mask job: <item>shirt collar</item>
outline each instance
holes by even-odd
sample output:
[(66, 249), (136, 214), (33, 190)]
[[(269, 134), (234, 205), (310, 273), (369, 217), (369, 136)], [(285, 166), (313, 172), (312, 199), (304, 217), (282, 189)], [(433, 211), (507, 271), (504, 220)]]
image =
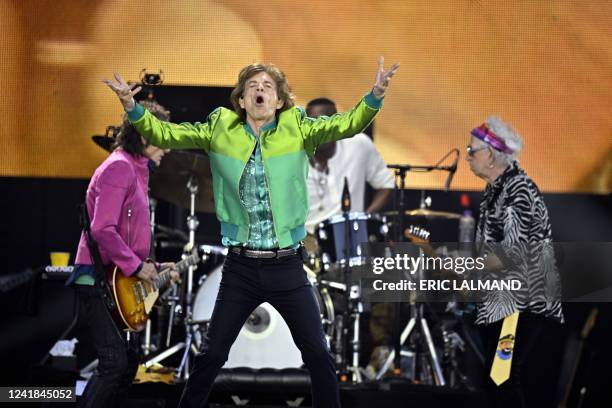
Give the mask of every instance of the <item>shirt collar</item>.
[(498, 178), (491, 183), (491, 187), (494, 189), (504, 185), (507, 180), (520, 172), (517, 161), (513, 161), (504, 171)]
[(502, 190), (504, 185), (506, 184), (507, 180), (522, 172), (516, 161), (513, 161), (504, 171), (500, 176), (491, 183), (487, 185), (485, 189), (484, 196), (487, 197), (492, 194), (497, 196), (498, 192)]
[[(260, 134), (271, 129), (275, 129), (277, 125), (276, 118), (274, 118), (273, 121), (262, 126), (260, 130)], [(243, 126), (246, 131), (251, 135), (256, 137), (255, 133), (246, 120)]]

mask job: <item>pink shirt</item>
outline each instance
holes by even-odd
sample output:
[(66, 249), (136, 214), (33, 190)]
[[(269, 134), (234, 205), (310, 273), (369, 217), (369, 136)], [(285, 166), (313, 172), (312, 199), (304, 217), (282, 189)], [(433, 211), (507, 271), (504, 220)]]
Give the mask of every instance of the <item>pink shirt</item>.
[[(119, 267), (125, 275), (132, 275), (137, 268), (149, 255), (151, 236), (149, 207), (147, 190), (148, 186), (148, 158), (144, 157), (135, 158), (121, 149), (115, 151), (96, 169), (87, 189), (86, 203), (91, 222), (92, 235), (98, 244), (102, 261), (105, 265), (113, 263)], [(93, 264), (85, 236), (81, 234), (75, 264)]]

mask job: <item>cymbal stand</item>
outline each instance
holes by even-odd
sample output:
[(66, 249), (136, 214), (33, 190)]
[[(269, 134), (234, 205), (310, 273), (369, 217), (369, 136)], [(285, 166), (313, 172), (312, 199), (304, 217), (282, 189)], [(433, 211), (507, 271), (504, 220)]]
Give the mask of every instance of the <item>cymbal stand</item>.
[[(411, 316), (407, 324), (401, 333), (399, 332), (401, 312), (401, 305), (398, 301), (395, 306), (394, 333), (393, 337), (394, 343), (394, 348), (391, 352), (379, 371), (376, 376), (377, 380), (382, 378), (389, 368), (393, 361), (395, 364), (395, 375), (401, 375), (401, 347), (409, 338), (411, 334), (418, 332), (419, 337), (424, 343), (429, 354), (430, 362), (433, 370), (434, 378), (436, 385), (444, 386), (446, 384), (432, 338), (428, 323), (423, 314), (423, 305), (415, 301), (414, 296), (411, 292), (410, 305), (410, 310)], [(396, 234), (397, 242), (404, 241), (404, 218), (406, 209), (405, 194), (405, 176), (408, 171), (426, 171), (439, 170), (441, 166), (387, 165), (394, 170), (396, 178), (396, 208), (398, 206), (399, 228)], [(417, 272), (420, 279), (423, 277), (423, 270), (421, 266)], [(422, 253), (422, 249), (419, 248), (419, 257)], [(420, 374), (425, 373), (422, 369)]]
[[(184, 314), (186, 335), (185, 344), (185, 350), (179, 367), (176, 375), (185, 380), (189, 379), (189, 353), (191, 350), (193, 342), (194, 328), (192, 324), (193, 278), (195, 267), (189, 265), (186, 283), (187, 287), (185, 299), (185, 316)], [(190, 215), (187, 220), (187, 223), (189, 231), (188, 252), (195, 248), (195, 232), (199, 226), (199, 222), (195, 214), (195, 200), (198, 190), (198, 182), (196, 177), (190, 176), (187, 186), (190, 192)]]
[[(155, 234), (156, 218), (156, 214), (157, 200), (149, 195), (150, 219), (151, 240), (151, 244), (150, 259), (155, 260), (156, 247)], [(144, 341), (142, 345), (143, 354), (146, 356), (156, 349), (156, 346), (151, 344), (151, 332), (152, 328), (150, 319), (148, 319), (146, 323), (144, 337)]]
[[(435, 385), (442, 386), (446, 385), (439, 358), (435, 349), (428, 322), (424, 317), (423, 308), (423, 304), (415, 301), (414, 296), (411, 296), (410, 303), (410, 319), (400, 335), (399, 340), (400, 345), (403, 345), (410, 337), (412, 333), (419, 337), (414, 340), (423, 342), (428, 354), (433, 373), (433, 378)], [(394, 359), (397, 361), (396, 349), (391, 351), (385, 362), (377, 374), (376, 379), (380, 379), (386, 372)], [(420, 379), (427, 377), (426, 369), (419, 364), (418, 358), (416, 358), (417, 366), (421, 370), (417, 369), (415, 375), (419, 375)], [(418, 273), (419, 278), (423, 278), (423, 271), (420, 267)], [(423, 250), (419, 249), (419, 257)], [(418, 344), (416, 348), (418, 352)]]
[[(184, 312), (183, 323), (185, 327), (185, 341), (176, 344), (145, 363), (145, 367), (149, 367), (184, 349), (179, 367), (177, 369), (177, 378), (186, 381), (189, 377), (189, 353), (197, 353), (193, 340), (195, 330), (192, 324), (193, 279), (195, 266), (189, 266), (187, 274), (186, 283), (185, 305), (182, 309)], [(187, 224), (189, 231), (189, 240), (185, 252), (190, 253), (195, 247), (195, 232), (198, 228), (199, 222), (195, 214), (195, 199), (198, 192), (198, 183), (196, 177), (191, 176), (187, 184), (187, 188), (190, 193), (190, 214), (187, 219)], [(171, 330), (175, 311), (178, 307), (177, 302), (176, 290), (173, 290), (170, 300), (172, 307), (170, 313), (170, 325), (166, 342), (167, 346), (170, 341)]]
[[(405, 181), (406, 173), (410, 170), (410, 166), (394, 165), (387, 166), (395, 171), (395, 187), (394, 202), (395, 206), (398, 211), (398, 222), (399, 226), (396, 232), (396, 242), (400, 242), (404, 240), (404, 214), (406, 209), (405, 192)], [(395, 360), (395, 375), (401, 374), (401, 347), (403, 343), (400, 333), (401, 321), (401, 303), (397, 302), (394, 306), (393, 339), (393, 349), (390, 354), (385, 363), (377, 375), (377, 379), (380, 379), (387, 370), (392, 360)]]
[(351, 317), (353, 321), (353, 337), (351, 342), (352, 350), (352, 364), (347, 367), (347, 371), (352, 372), (353, 381), (360, 383), (363, 381), (359, 364), (360, 342), (360, 317), (363, 312), (363, 304), (361, 300), (361, 289), (359, 285), (351, 285), (350, 287), (349, 298)]

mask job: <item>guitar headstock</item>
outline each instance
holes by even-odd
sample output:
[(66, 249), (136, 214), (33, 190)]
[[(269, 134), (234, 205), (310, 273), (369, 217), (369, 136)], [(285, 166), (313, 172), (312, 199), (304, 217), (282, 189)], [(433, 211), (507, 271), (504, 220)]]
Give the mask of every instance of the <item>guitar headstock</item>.
[(416, 244), (423, 243), (429, 243), (430, 231), (429, 231), (423, 227), (413, 225), (409, 225), (404, 231), (404, 235), (407, 239)]
[(190, 252), (186, 252), (183, 256), (183, 260), (188, 265), (186, 266), (197, 265), (200, 261), (201, 259), (197, 247), (193, 247)]

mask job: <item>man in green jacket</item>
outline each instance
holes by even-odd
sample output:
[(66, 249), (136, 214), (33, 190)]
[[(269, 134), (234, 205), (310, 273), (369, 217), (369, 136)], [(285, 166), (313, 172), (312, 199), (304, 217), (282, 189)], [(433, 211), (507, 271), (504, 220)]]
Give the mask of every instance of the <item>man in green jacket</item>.
[(364, 130), (379, 111), (390, 80), (400, 65), (396, 64), (386, 70), (381, 56), (373, 89), (350, 111), (316, 119), (307, 117), (303, 109), (295, 107), (286, 76), (274, 65), (252, 64), (242, 69), (231, 97), (234, 110), (219, 108), (212, 112), (204, 123), (189, 123), (175, 124), (158, 120), (132, 98), (141, 89), (125, 83), (117, 73), (113, 80), (104, 81), (118, 96), (133, 125), (149, 143), (159, 147), (177, 149), (200, 148), (207, 152), (210, 158), (216, 213), (221, 225), (222, 241), (229, 249), (223, 269), (222, 280), (203, 350), (195, 359), (192, 371), (181, 398), (180, 407), (198, 407), (206, 402), (216, 375), (227, 359), (229, 350), (246, 319), (259, 304), (268, 302), (277, 309), (284, 319), (311, 375), (313, 407), (340, 407), (335, 367), (322, 328), (317, 303), (303, 270), (300, 243), (306, 234), (304, 225), (308, 210), (307, 176), (309, 155), (313, 155), (318, 145), (352, 136)]

